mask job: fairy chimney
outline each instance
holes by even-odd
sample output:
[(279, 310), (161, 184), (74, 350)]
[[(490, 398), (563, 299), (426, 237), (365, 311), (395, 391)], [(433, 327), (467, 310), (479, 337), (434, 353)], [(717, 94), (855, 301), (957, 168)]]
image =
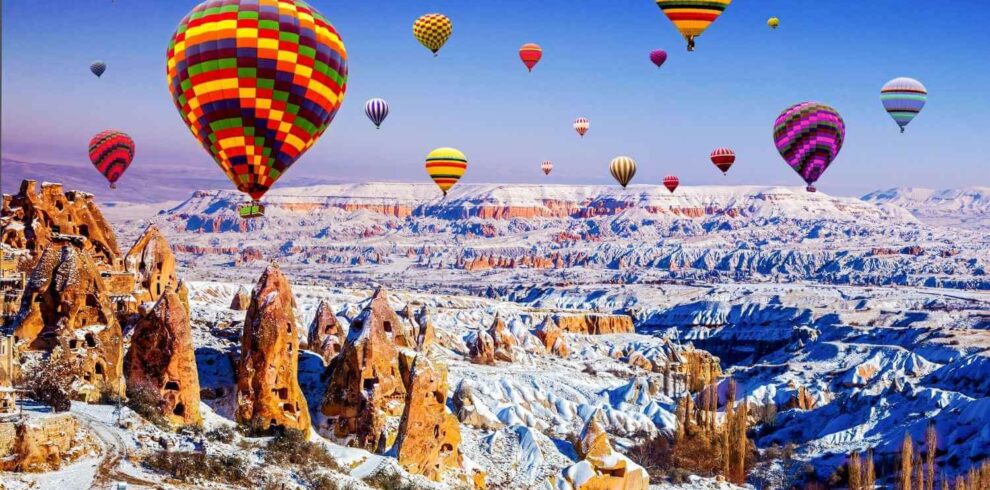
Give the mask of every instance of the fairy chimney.
[(320, 355), (327, 365), (340, 351), (344, 340), (344, 336), (338, 321), (333, 311), (325, 301), (321, 300), (309, 328), (307, 339), (310, 350)]
[(445, 470), (461, 467), (462, 458), (459, 449), (461, 438), (458, 419), (446, 409), (447, 389), (447, 368), (441, 361), (432, 359), (425, 354), (420, 354), (415, 359), (413, 367), (411, 385), (407, 394), (404, 410), (400, 421), (396, 445), (398, 463), (410, 472), (423, 475), (435, 481), (440, 481)]
[(237, 311), (244, 311), (248, 309), (251, 297), (247, 290), (242, 285), (233, 296), (229, 309)]
[(536, 335), (549, 352), (560, 357), (568, 357), (570, 353), (570, 349), (563, 336), (563, 331), (556, 324), (552, 318), (548, 316), (544, 320), (536, 329)]
[(488, 332), (494, 343), (494, 356), (496, 360), (508, 362), (514, 361), (515, 357), (514, 351), (518, 344), (516, 337), (511, 332), (498, 314), (497, 314)]

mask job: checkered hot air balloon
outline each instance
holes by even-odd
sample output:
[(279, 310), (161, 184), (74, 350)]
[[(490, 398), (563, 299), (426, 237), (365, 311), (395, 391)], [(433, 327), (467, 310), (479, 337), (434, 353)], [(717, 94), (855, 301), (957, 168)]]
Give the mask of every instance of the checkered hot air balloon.
[(389, 105), (384, 99), (378, 98), (374, 98), (367, 101), (365, 105), (365, 115), (375, 124), (376, 128), (380, 129), (380, 126), (388, 115), (389, 113)]
[(457, 149), (446, 147), (435, 149), (427, 155), (425, 163), (425, 168), (429, 176), (441, 190), (445, 197), (450, 188), (452, 188), (465, 173), (467, 168), (467, 157)]
[(115, 130), (106, 130), (95, 135), (90, 141), (88, 149), (90, 159), (95, 168), (103, 175), (110, 184), (110, 188), (115, 188), (117, 181), (127, 169), (132, 162), (135, 152), (135, 147), (133, 139), (125, 133)]
[(97, 60), (92, 62), (90, 66), (90, 71), (99, 78), (100, 78), (105, 71), (107, 67), (105, 62), (101, 60)]
[(809, 192), (816, 192), (814, 184), (828, 168), (840, 152), (845, 136), (845, 125), (841, 117), (832, 107), (816, 102), (802, 102), (785, 109), (776, 120), (773, 133), (775, 144), (779, 152), (789, 166), (803, 178)]
[(687, 42), (687, 51), (693, 51), (695, 46), (695, 38), (701, 35), (723, 12), (733, 0), (656, 0), (657, 4), (666, 16), (675, 26)]
[(170, 92), (181, 117), (193, 134), (235, 185), (254, 200), (242, 217), (254, 217), (261, 205), (257, 202), (270, 188), (323, 134), (334, 118), (343, 100), (347, 84), (347, 53), (341, 37), (325, 17), (302, 0), (207, 0), (197, 5), (179, 24), (167, 49), (167, 79)]
[(610, 172), (615, 180), (625, 189), (635, 175), (636, 171), (636, 163), (631, 157), (625, 156), (619, 156), (610, 161)]
[(521, 60), (531, 73), (532, 70), (542, 57), (542, 49), (538, 44), (532, 43), (527, 43), (522, 46), (519, 51), (519, 55)]
[(581, 117), (577, 118), (573, 124), (573, 126), (576, 131), (582, 138), (590, 128), (590, 121), (586, 118)]
[(736, 157), (734, 151), (728, 148), (717, 148), (711, 152), (710, 158), (713, 164), (726, 175), (728, 171), (735, 161)]
[(677, 189), (679, 185), (679, 181), (678, 177), (671, 175), (667, 175), (663, 180), (663, 185), (668, 189), (671, 194)]
[(905, 131), (905, 127), (918, 115), (923, 108), (927, 100), (927, 90), (922, 83), (912, 78), (900, 77), (889, 81), (881, 88), (881, 101), (884, 108), (899, 126), (902, 133)]
[(414, 36), (421, 44), (432, 52), (437, 56), (438, 51), (443, 47), (452, 34), (452, 23), (449, 18), (442, 14), (436, 13), (431, 13), (420, 17), (413, 23), (413, 32)]
[(553, 163), (549, 160), (544, 160), (541, 165), (541, 169), (545, 175), (549, 175), (552, 172), (553, 168)]

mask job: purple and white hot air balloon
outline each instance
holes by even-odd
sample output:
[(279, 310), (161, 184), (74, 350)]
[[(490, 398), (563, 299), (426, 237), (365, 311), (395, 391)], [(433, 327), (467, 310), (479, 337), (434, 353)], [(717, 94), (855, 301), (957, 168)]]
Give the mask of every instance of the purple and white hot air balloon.
[(788, 165), (801, 176), (807, 184), (807, 191), (816, 192), (814, 184), (827, 169), (837, 156), (845, 138), (845, 124), (841, 117), (832, 107), (816, 102), (803, 102), (794, 105), (783, 111), (776, 120), (773, 134), (776, 147)]
[(367, 116), (375, 125), (378, 130), (380, 126), (388, 115), (389, 113), (389, 105), (384, 99), (378, 98), (374, 98), (367, 101), (365, 105), (365, 112)]

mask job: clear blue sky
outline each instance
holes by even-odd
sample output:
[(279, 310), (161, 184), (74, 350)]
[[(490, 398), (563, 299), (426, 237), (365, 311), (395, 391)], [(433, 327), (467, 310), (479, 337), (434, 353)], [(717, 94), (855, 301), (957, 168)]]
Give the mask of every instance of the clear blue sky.
[[(340, 0), (311, 1), (342, 34), (349, 54), (351, 75), (344, 105), (324, 137), (289, 171), (289, 176), (318, 176), (350, 181), (381, 180), (426, 181), (421, 159), (434, 147), (453, 146), (467, 153), (471, 165), (463, 182), (611, 183), (606, 164), (614, 155), (633, 155), (641, 168), (634, 182), (658, 184), (665, 174), (677, 174), (685, 184), (803, 184), (779, 157), (771, 141), (771, 126), (778, 113), (792, 103), (813, 99), (835, 106), (847, 123), (847, 144), (818, 187), (829, 193), (853, 194), (888, 186), (952, 187), (990, 184), (990, 155), (987, 151), (990, 66), (990, 5), (972, 1), (862, 0), (736, 0), (698, 41), (697, 52), (687, 53), (681, 38), (652, 0)], [(4, 0), (2, 6), (2, 149), (4, 158), (89, 165), (85, 149), (90, 136), (109, 127), (130, 132), (138, 148), (134, 165), (191, 167), (220, 177), (220, 171), (183, 125), (167, 91), (164, 72), (165, 49), (178, 22), (197, 2), (174, 0)], [(928, 105), (903, 136), (881, 107), (877, 93), (884, 82), (899, 75), (920, 79), (930, 92)], [(421, 13), (444, 12), (454, 23), (454, 35), (436, 59), (412, 38), (411, 24)], [(388, 99), (393, 113), (378, 132), (363, 114), (363, 101), (376, 96)], [(707, 160), (715, 146), (733, 147), (740, 158), (726, 179)], [(542, 44), (545, 58), (528, 74), (516, 54), (525, 41)], [(582, 141), (570, 127), (575, 117), (588, 116), (593, 127)], [(647, 61), (649, 51), (664, 48), (671, 56), (660, 71)], [(102, 58), (109, 67), (101, 80), (88, 73), (88, 64)], [(549, 179), (543, 177), (538, 164), (550, 158), (557, 167)], [(781, 27), (773, 32), (764, 25), (770, 15), (781, 18)]]

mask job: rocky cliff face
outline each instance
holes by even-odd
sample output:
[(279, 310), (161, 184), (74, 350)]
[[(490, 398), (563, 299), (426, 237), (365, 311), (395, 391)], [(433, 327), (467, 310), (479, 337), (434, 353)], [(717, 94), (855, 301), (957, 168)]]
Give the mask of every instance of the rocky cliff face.
[(635, 333), (635, 329), (631, 318), (627, 315), (584, 314), (582, 315), (559, 315), (554, 319), (558, 325), (564, 332), (597, 335), (619, 333)]
[(139, 320), (132, 335), (131, 344), (124, 361), (128, 390), (141, 389), (153, 390), (161, 399), (161, 411), (165, 418), (175, 425), (199, 425), (202, 421), (199, 410), (200, 396), (200, 387), (189, 318), (180, 297), (170, 289), (166, 289), (150, 312)]
[(71, 245), (50, 244), (41, 255), (32, 272), (24, 293), (16, 323), (15, 338), (20, 350), (33, 350), (49, 352), (59, 346), (77, 366), (75, 385), (78, 397), (91, 401), (99, 399), (103, 392), (123, 395), (124, 385), (122, 374), (123, 342), (121, 329), (115, 314), (115, 306), (111, 301), (95, 263), (88, 256)]
[(327, 418), (327, 425), (322, 428), (324, 432), (351, 445), (374, 451), (382, 451), (391, 446), (396, 434), (387, 428), (389, 422), (402, 414), (407, 391), (400, 368), (399, 357), (396, 347), (398, 343), (393, 336), (400, 323), (387, 301), (384, 290), (379, 289), (372, 300), (352, 324), (342, 350), (331, 364), (331, 373), (321, 411)]
[(307, 339), (308, 348), (321, 356), (325, 363), (329, 363), (341, 350), (345, 336), (333, 311), (326, 302), (321, 301), (318, 306), (314, 318), (309, 327)]
[(411, 383), (406, 398), (405, 407), (400, 421), (396, 445), (396, 452), (399, 463), (409, 471), (426, 476), (435, 481), (441, 481), (444, 472), (461, 466), (461, 456), (459, 447), (461, 438), (458, 420), (446, 407), (448, 385), (447, 380), (447, 368), (441, 361), (430, 359), (425, 353), (416, 357), (412, 370)]
[(0, 471), (27, 472), (43, 472), (56, 470), (97, 450), (97, 446), (90, 435), (82, 429), (76, 419), (69, 415), (58, 415), (25, 421), (0, 423)]
[(310, 426), (308, 406), (298, 383), (298, 337), (293, 309), (294, 302), (288, 281), (277, 265), (270, 265), (261, 276), (252, 292), (251, 302), (246, 314), (241, 344), (241, 354), (237, 371), (237, 421), (259, 431), (267, 431), (275, 427), (301, 430), (308, 433)]

